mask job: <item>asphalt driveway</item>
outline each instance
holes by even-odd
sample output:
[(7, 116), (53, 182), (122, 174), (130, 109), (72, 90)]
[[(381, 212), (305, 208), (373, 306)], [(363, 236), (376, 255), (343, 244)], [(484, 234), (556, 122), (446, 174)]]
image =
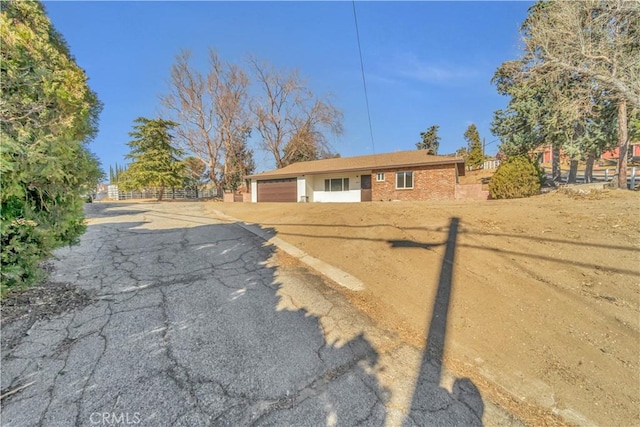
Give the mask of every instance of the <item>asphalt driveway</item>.
[[(473, 383), (451, 393), (441, 387), (417, 351), (395, 341), (397, 337), (375, 329), (337, 293), (324, 287), (322, 279), (298, 267), (280, 268), (272, 246), (238, 225), (200, 215), (195, 204), (104, 204), (86, 205), (91, 224), (80, 245), (58, 251), (50, 281), (70, 284), (88, 292), (91, 298), (83, 307), (33, 323), (25, 334), (2, 348), (2, 391), (11, 393), (2, 401), (2, 426), (140, 425), (145, 426), (268, 425), (366, 425), (439, 423), (465, 425), (482, 425), (483, 403)], [(379, 342), (396, 343), (386, 346), (388, 353), (380, 354)]]

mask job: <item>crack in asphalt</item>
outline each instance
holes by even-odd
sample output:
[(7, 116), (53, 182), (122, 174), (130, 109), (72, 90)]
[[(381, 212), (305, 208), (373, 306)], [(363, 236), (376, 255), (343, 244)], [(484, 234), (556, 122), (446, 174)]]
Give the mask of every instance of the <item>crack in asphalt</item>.
[[(28, 375), (37, 375), (42, 383), (30, 390), (20, 392), (3, 401), (3, 419), (18, 425), (55, 426), (54, 413), (62, 410), (76, 426), (88, 425), (88, 410), (138, 414), (151, 425), (179, 425), (187, 423), (247, 425), (291, 423), (286, 417), (300, 416), (298, 411), (310, 411), (318, 422), (335, 416), (340, 424), (357, 425), (384, 424), (388, 391), (379, 385), (374, 371), (380, 356), (361, 333), (339, 346), (326, 341), (334, 332), (348, 329), (349, 318), (339, 314), (333, 299), (318, 295), (316, 302), (321, 313), (309, 313), (295, 293), (280, 292), (283, 280), (297, 281), (306, 287), (307, 270), (297, 270), (294, 276), (282, 278), (270, 261), (275, 249), (239, 225), (216, 223), (184, 226), (161, 216), (153, 217), (154, 230), (131, 229), (145, 224), (139, 220), (144, 211), (118, 214), (108, 205), (90, 207), (91, 216), (115, 221), (90, 225), (79, 246), (57, 252), (53, 274), (79, 287), (95, 291), (94, 302), (59, 319), (29, 323), (26, 332), (36, 334), (33, 339), (25, 335), (3, 354), (1, 362), (14, 363), (2, 377), (2, 390), (18, 386)], [(22, 403), (31, 405), (31, 411), (20, 410)], [(140, 389), (152, 394), (139, 397)]]
[(38, 427), (42, 427), (50, 407), (53, 401), (57, 383), (63, 372), (65, 371), (71, 351), (70, 350), (75, 340), (70, 339), (70, 326), (75, 318), (76, 313), (73, 313), (70, 320), (65, 327), (66, 335), (58, 347), (54, 351), (53, 355), (56, 356), (63, 352), (66, 353), (63, 366), (58, 371), (54, 377), (52, 386), (48, 388), (48, 403), (38, 423)]
[(107, 306), (108, 311), (107, 318), (105, 322), (99, 330), (97, 336), (101, 337), (103, 344), (101, 352), (93, 365), (87, 378), (82, 387), (80, 395), (76, 403), (77, 413), (76, 411), (75, 425), (78, 426), (82, 425), (80, 418), (83, 400), (88, 386), (91, 382), (95, 374), (96, 370), (107, 350), (108, 346), (108, 339), (105, 333), (105, 329), (110, 323), (113, 312), (109, 303)]

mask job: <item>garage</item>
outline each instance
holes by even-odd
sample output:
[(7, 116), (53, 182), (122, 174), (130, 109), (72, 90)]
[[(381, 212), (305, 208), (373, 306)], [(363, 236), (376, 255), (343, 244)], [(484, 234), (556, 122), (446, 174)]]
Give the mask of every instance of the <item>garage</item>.
[(257, 181), (257, 202), (297, 202), (297, 187), (296, 178), (288, 178), (286, 179), (281, 179), (263, 180)]

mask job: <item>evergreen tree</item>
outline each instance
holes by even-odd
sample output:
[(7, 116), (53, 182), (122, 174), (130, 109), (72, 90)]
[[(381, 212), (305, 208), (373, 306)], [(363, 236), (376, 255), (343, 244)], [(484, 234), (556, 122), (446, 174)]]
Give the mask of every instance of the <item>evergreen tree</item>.
[(421, 132), (420, 136), (422, 140), (416, 144), (417, 149), (422, 150), (427, 150), (428, 154), (437, 155), (438, 147), (439, 149), (440, 138), (437, 133), (439, 128), (438, 125), (433, 125), (425, 132)]
[(247, 142), (250, 132), (247, 130), (240, 135), (236, 136), (225, 153), (226, 159), (226, 164), (222, 181), (224, 184), (224, 189), (235, 193), (242, 184), (244, 176), (251, 174), (255, 169), (255, 163), (253, 157), (253, 151), (248, 146)]
[(0, 90), (2, 94), (0, 98), (0, 172), (2, 176), (0, 192), (1, 216), (1, 260), (0, 287), (3, 291), (12, 286), (31, 283), (39, 277), (37, 263), (57, 247), (76, 242), (85, 229), (82, 206), (83, 196), (92, 191), (104, 175), (96, 157), (86, 146), (96, 133), (98, 117), (102, 107), (94, 92), (88, 87), (86, 74), (76, 63), (63, 38), (53, 27), (40, 3), (33, 1), (2, 1), (0, 19)]
[(455, 152), (455, 156), (460, 157), (466, 160), (468, 154), (467, 147), (461, 147)]
[(467, 166), (471, 169), (477, 169), (481, 167), (484, 163), (485, 157), (482, 151), (482, 145), (477, 128), (475, 124), (471, 124), (467, 129), (464, 134), (464, 138), (468, 145), (466, 160)]
[(162, 200), (166, 187), (172, 187), (181, 186), (183, 182), (183, 172), (184, 164), (180, 161), (181, 151), (172, 145), (173, 135), (169, 132), (177, 125), (173, 122), (162, 119), (151, 119), (140, 117), (135, 120), (134, 130), (129, 135), (134, 138), (128, 144), (132, 151), (124, 157), (132, 160), (119, 183), (125, 191), (150, 187), (160, 187), (158, 201)]
[(249, 175), (255, 170), (255, 163), (253, 157), (253, 151), (246, 146), (235, 147), (234, 155), (230, 159), (230, 167), (232, 171), (227, 178), (226, 185), (226, 189), (230, 191), (235, 192), (239, 189), (242, 184), (244, 176)]
[[(549, 135), (553, 141), (543, 140), (554, 145), (554, 159), (561, 148), (572, 157), (574, 166), (581, 156), (593, 157), (594, 142), (592, 138), (584, 138), (587, 127), (594, 126), (603, 113), (608, 116), (608, 104), (615, 107), (619, 155), (618, 168), (618, 179), (614, 184), (619, 187), (626, 187), (626, 154), (629, 144), (629, 110), (640, 109), (640, 62), (637, 58), (640, 54), (640, 8), (638, 2), (588, 0), (576, 2), (556, 1), (539, 1), (532, 6), (521, 28), (524, 53), (520, 59), (504, 63), (494, 77), (499, 92), (514, 96), (507, 110), (497, 112), (494, 126), (501, 138), (511, 139), (509, 128), (518, 132), (519, 128), (528, 129), (531, 136), (518, 142), (537, 141), (532, 136)], [(613, 116), (600, 121), (605, 127), (600, 133), (607, 133)]]

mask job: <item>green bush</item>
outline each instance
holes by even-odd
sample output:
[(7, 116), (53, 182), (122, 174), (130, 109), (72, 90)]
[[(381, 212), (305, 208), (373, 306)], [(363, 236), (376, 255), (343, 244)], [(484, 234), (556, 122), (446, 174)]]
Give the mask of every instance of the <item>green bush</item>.
[(489, 182), (489, 190), (490, 194), (493, 199), (507, 199), (529, 197), (539, 193), (543, 179), (542, 171), (538, 165), (525, 156), (514, 156), (501, 163)]
[(0, 296), (9, 288), (30, 285), (42, 277), (37, 265), (56, 248), (77, 242), (85, 227), (83, 215), (83, 195), (91, 191), (103, 177), (98, 159), (89, 150), (87, 144), (96, 133), (101, 104), (87, 84), (87, 76), (74, 60), (63, 38), (52, 26), (40, 2), (3, 1), (0, 10), (0, 91), (3, 101), (0, 105), (0, 259)]
[(1, 239), (2, 243), (1, 258), (3, 268), (1, 273), (0, 290), (3, 294), (8, 288), (29, 284), (41, 278), (38, 262), (48, 253), (47, 248), (51, 245), (48, 238), (33, 220), (18, 219), (11, 221), (3, 221)]

